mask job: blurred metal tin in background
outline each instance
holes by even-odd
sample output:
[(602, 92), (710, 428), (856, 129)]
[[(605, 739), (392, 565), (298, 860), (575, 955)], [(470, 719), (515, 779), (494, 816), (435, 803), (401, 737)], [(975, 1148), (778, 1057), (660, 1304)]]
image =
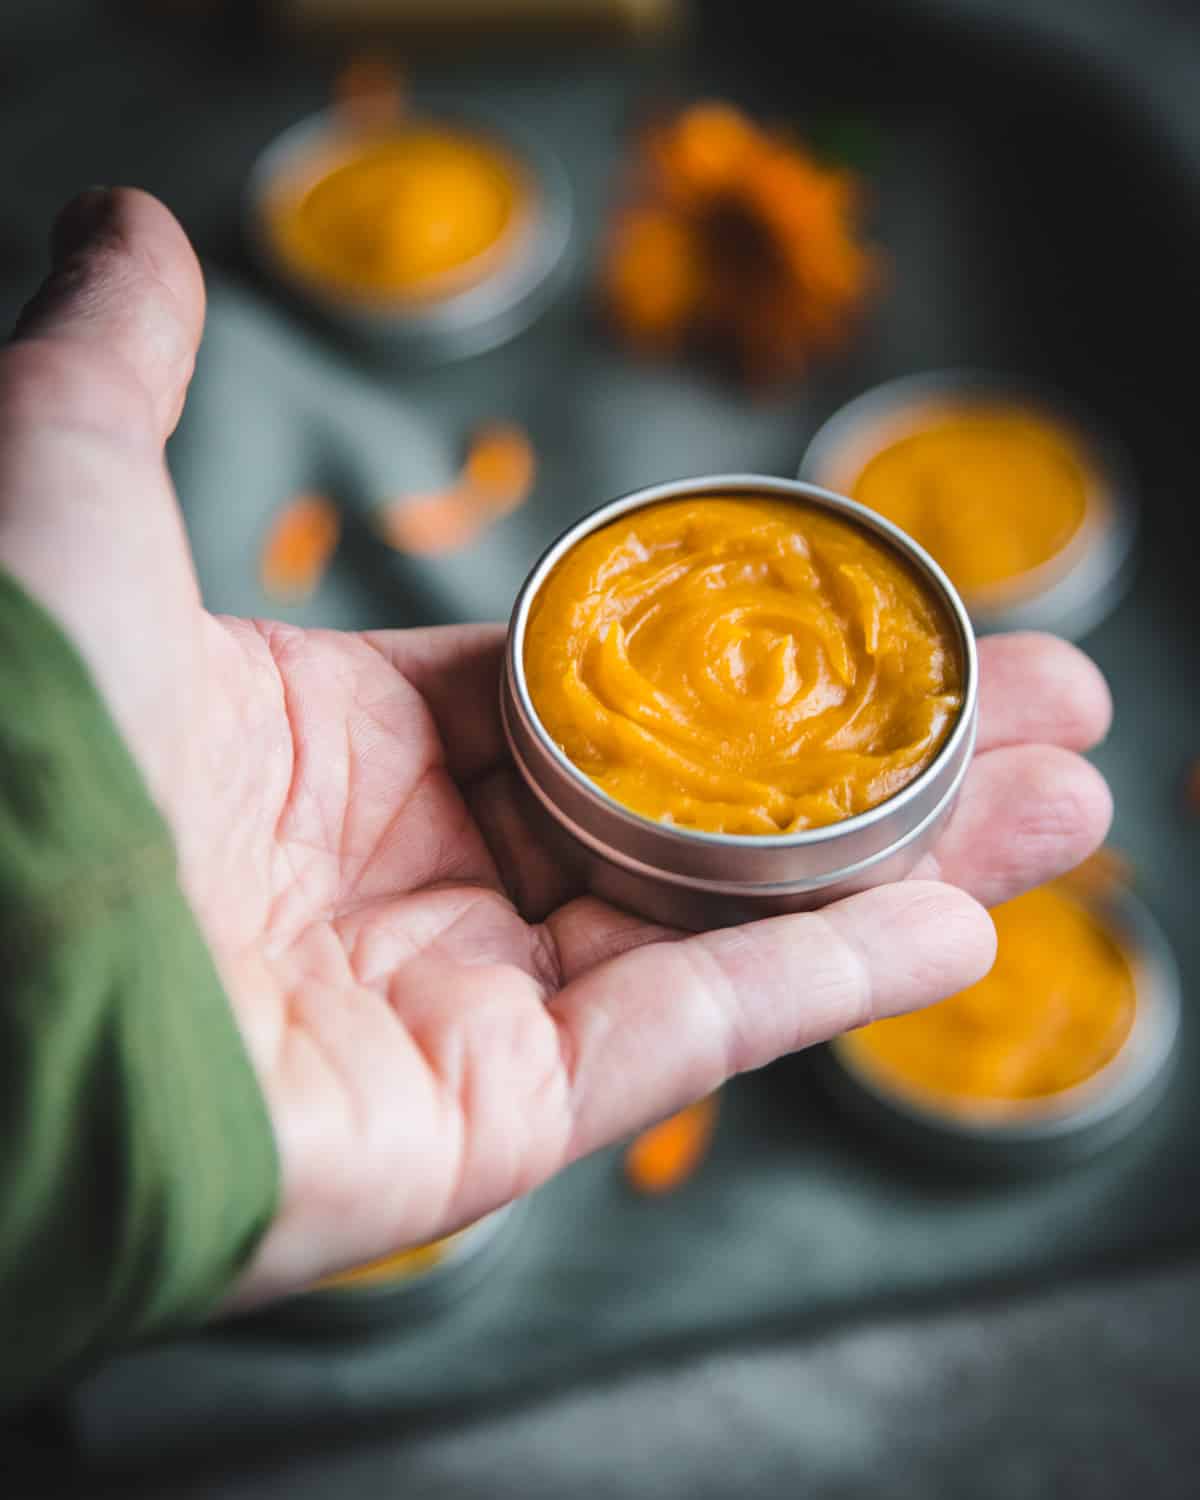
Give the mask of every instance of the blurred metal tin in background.
[(1133, 1134), (1165, 1093), (1176, 1053), (1182, 1006), (1179, 973), (1167, 940), (1147, 908), (1129, 891), (1121, 889), (1087, 899), (1087, 904), (1119, 941), (1133, 971), (1136, 1010), (1129, 1034), (1117, 1054), (1099, 1071), (1073, 1087), (1043, 1097), (1015, 1100), (980, 1113), (903, 1088), (862, 1060), (860, 1052), (837, 1038), (824, 1049), (824, 1074), (835, 1100), (853, 1117), (893, 1147), (924, 1160), (972, 1170), (1019, 1174), (1061, 1168), (1090, 1158)]
[(288, 1298), (255, 1315), (256, 1319), (299, 1332), (333, 1336), (393, 1332), (405, 1326), (449, 1311), (484, 1282), (513, 1243), (525, 1205), (520, 1201), (509, 1204), (444, 1240), (324, 1280), (305, 1293)]
[(514, 126), (458, 109), (415, 118), (482, 140), (507, 157), (527, 196), (528, 209), (504, 236), (480, 277), (437, 297), (374, 300), (350, 296), (308, 274), (278, 250), (266, 214), (273, 187), (287, 174), (302, 172), (303, 165), (337, 137), (341, 128), (332, 110), (309, 116), (286, 130), (259, 155), (247, 183), (244, 211), (247, 235), (254, 256), (269, 278), (352, 341), (405, 367), (420, 367), (481, 353), (518, 335), (544, 311), (566, 280), (573, 219), (572, 191), (565, 170), (552, 151)]
[[(930, 846), (952, 808), (975, 746), (978, 705), (978, 666), (972, 626), (960, 598), (939, 566), (898, 528), (866, 507), (802, 482), (748, 474), (725, 474), (672, 482), (643, 489), (600, 507), (563, 533), (536, 564), (519, 593), (510, 622), (501, 688), (501, 707), (507, 740), (545, 839), (599, 897), (651, 919), (684, 928), (699, 929), (819, 906), (848, 894), (904, 876)], [(543, 727), (530, 698), (524, 667), (525, 634), (531, 603), (556, 564), (583, 538), (621, 516), (663, 501), (707, 495), (761, 497), (795, 501), (854, 523), (902, 557), (941, 602), (957, 635), (963, 666), (964, 704), (950, 737), (930, 765), (898, 794), (860, 815), (820, 828), (776, 836), (718, 834), (652, 821), (621, 806), (572, 764)]]
[(899, 378), (874, 387), (842, 407), (820, 427), (808, 447), (799, 471), (800, 479), (850, 494), (867, 464), (886, 447), (921, 428), (933, 417), (964, 408), (1008, 406), (1043, 418), (1074, 440), (1094, 479), (1081, 526), (1060, 553), (1047, 562), (965, 599), (975, 627), (980, 634), (1019, 629), (1044, 630), (1076, 640), (1095, 627), (1120, 602), (1132, 578), (1137, 519), (1133, 484), (1126, 459), (1115, 444), (1101, 434), (1092, 420), (1060, 397), (981, 370), (950, 370)]

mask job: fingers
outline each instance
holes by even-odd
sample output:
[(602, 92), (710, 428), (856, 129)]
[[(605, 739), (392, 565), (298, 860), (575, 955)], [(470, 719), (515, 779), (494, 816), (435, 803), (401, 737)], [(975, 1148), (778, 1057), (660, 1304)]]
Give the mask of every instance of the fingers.
[(1063, 749), (1045, 745), (1026, 745), (994, 750), (975, 759), (949, 826), (933, 854), (922, 861), (914, 873), (917, 879), (942, 879), (967, 891), (988, 908), (1074, 868), (1104, 840), (1112, 817), (1112, 798), (1102, 777), (1088, 762)]
[(452, 626), (367, 633), (363, 638), (422, 695), (434, 718), (443, 743), (449, 772), (458, 782), (471, 780), (499, 762), (506, 750), (499, 712), (499, 686), (506, 628), (499, 624)]
[(57, 220), (51, 239), (52, 272), (18, 321), (15, 338), (73, 350), (80, 356), (80, 380), (59, 379), (57, 418), (65, 425), (109, 425), (121, 435), (161, 445), (176, 424), (183, 405), (204, 321), (204, 293), (201, 269), (182, 229), (163, 204), (141, 191), (126, 188), (91, 190), (70, 203)]
[(1050, 635), (1027, 632), (987, 638), (979, 642), (980, 690), (979, 751), (1020, 743), (1044, 743), (1078, 751), (1090, 749), (1104, 737), (1111, 721), (1112, 705), (1108, 688), (1098, 668), (1078, 648)]
[(643, 947), (588, 971), (553, 1002), (568, 1070), (573, 1126), (569, 1156), (575, 1157), (618, 1138), (708, 1092), (730, 1076), (869, 1021), (938, 1000), (980, 979), (995, 959), (995, 933), (986, 912), (962, 892), (937, 883), (909, 882), (864, 893), (812, 914), (789, 916)]

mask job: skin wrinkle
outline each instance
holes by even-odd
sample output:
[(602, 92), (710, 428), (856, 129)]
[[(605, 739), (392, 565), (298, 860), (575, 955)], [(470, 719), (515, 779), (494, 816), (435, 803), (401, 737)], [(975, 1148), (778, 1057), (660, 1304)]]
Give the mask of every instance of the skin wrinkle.
[(703, 997), (712, 1019), (711, 1033), (719, 1039), (716, 1069), (705, 1067), (706, 1082), (702, 1090), (688, 1089), (689, 1097), (710, 1091), (724, 1078), (732, 1077), (745, 1070), (750, 1053), (745, 1038), (745, 1010), (730, 972), (722, 958), (721, 947), (727, 943), (732, 950), (745, 946), (745, 933), (736, 928), (704, 935), (699, 942), (679, 945), (670, 952), (673, 959), (682, 959), (698, 981), (698, 997)]
[[(842, 931), (834, 917), (820, 911), (810, 916), (829, 937), (830, 951), (848, 963), (853, 976), (849, 989), (853, 997), (852, 1012), (853, 1018), (842, 1028), (849, 1030), (874, 1019), (876, 1007), (872, 972), (868, 955), (853, 933)], [(846, 1003), (844, 997), (838, 1001), (840, 1010)]]

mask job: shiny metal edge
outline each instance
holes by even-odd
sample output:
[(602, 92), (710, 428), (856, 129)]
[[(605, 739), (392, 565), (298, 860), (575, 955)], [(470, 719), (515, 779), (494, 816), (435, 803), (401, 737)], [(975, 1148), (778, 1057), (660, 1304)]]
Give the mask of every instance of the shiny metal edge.
[(1018, 630), (1046, 630), (1077, 641), (1097, 626), (1121, 601), (1132, 580), (1139, 520), (1130, 463), (1116, 441), (1103, 433), (1090, 413), (1051, 388), (997, 372), (964, 367), (901, 376), (873, 387), (841, 406), (819, 427), (807, 446), (797, 477), (816, 484), (829, 483), (841, 454), (871, 430), (913, 407), (942, 398), (976, 397), (1008, 400), (1038, 410), (1068, 428), (1092, 458), (1104, 492), (1088, 526), (1088, 519), (1062, 558), (1053, 558), (1026, 576), (1026, 583), (995, 603), (982, 598), (967, 606), (979, 634)]
[(1130, 1035), (1117, 1055), (1099, 1072), (1075, 1087), (1018, 1109), (1020, 1113), (1009, 1118), (961, 1116), (888, 1085), (855, 1061), (837, 1038), (826, 1047), (829, 1077), (841, 1102), (874, 1127), (900, 1131), (900, 1142), (945, 1158), (1015, 1167), (1034, 1166), (1084, 1159), (1127, 1136), (1153, 1109), (1168, 1087), (1182, 1020), (1182, 986), (1178, 967), (1164, 933), (1145, 904), (1131, 892), (1123, 890), (1105, 897), (1077, 896), (1110, 925), (1123, 941), (1134, 970), (1138, 1006)]
[[(523, 781), (543, 809), (578, 846), (640, 880), (661, 881), (705, 895), (776, 902), (787, 897), (833, 896), (905, 873), (897, 858), (907, 847), (913, 864), (952, 805), (973, 752), (978, 712), (978, 662), (971, 622), (954, 588), (933, 559), (892, 524), (862, 505), (799, 481), (736, 472), (674, 481), (642, 489), (601, 506), (567, 529), (541, 556), (519, 593), (510, 622), (501, 688), (501, 705), (506, 735)], [(956, 725), (935, 760), (903, 790), (866, 813), (823, 828), (779, 836), (720, 835), (653, 822), (619, 805), (578, 770), (547, 734), (532, 705), (523, 671), (524, 634), (532, 601), (553, 567), (580, 539), (619, 516), (672, 498), (728, 493), (763, 494), (809, 504), (855, 522), (883, 540), (933, 586), (957, 631), (964, 669), (964, 703)]]

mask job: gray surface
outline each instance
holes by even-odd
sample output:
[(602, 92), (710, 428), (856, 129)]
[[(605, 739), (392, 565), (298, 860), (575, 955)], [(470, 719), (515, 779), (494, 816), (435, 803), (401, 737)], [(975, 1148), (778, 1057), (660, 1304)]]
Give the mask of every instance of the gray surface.
[[(300, 1353), (246, 1338), (139, 1356), (99, 1377), (78, 1409), (89, 1461), (137, 1460), (158, 1443), (165, 1467), (115, 1482), (113, 1493), (166, 1495), (205, 1460), (189, 1494), (774, 1494), (1014, 1496), (1195, 1493), (1196, 1270), (932, 1319), (920, 1311), (983, 1284), (1041, 1275), (1050, 1267), (1188, 1238), (1200, 1213), (1195, 1146), (1179, 1149), (1170, 1114), (1122, 1158), (1053, 1186), (973, 1193), (924, 1183), (862, 1147), (825, 1115), (801, 1061), (737, 1086), (712, 1169), (670, 1204), (632, 1203), (619, 1192), (608, 1160), (586, 1163), (538, 1197), (523, 1243), (487, 1298), (458, 1323), (394, 1351)], [(544, 457), (535, 501), (492, 533), (483, 549), (429, 569), (396, 565), (357, 530), (304, 618), (331, 624), (377, 624), (500, 613), (549, 531), (606, 496), (677, 473), (746, 466), (792, 474), (807, 436), (842, 397), (892, 373), (961, 361), (1028, 370), (1080, 394), (1131, 444), (1148, 504), (1145, 562), (1134, 595), (1091, 642), (1117, 687), (1118, 728), (1099, 758), (1118, 790), (1118, 832), (1194, 983), (1200, 951), (1193, 915), (1198, 826), (1179, 818), (1176, 785), (1200, 738), (1200, 705), (1179, 684), (1193, 670), (1196, 610), (1180, 477), (1193, 474), (1192, 423), (1154, 361), (1190, 265), (1182, 194), (1139, 199), (1135, 184), (1187, 165), (1198, 144), (1187, 64), (1197, 45), (1169, 5), (1096, 6), (1006, 7), (993, 0), (883, 6), (852, 40), (845, 110), (876, 107), (884, 126), (877, 207), (896, 286), (852, 359), (769, 401), (746, 401), (705, 375), (631, 368), (595, 336), (583, 305), (569, 300), (510, 348), (411, 381), (333, 350), (297, 356), (273, 312), (247, 343), (238, 289), (217, 290), (196, 405), (173, 455), (210, 603), (260, 612), (252, 566), (263, 522), (286, 480), (328, 484), (364, 514), (383, 489), (441, 469), (478, 419), (508, 414), (528, 424)], [(319, 74), (166, 53), (106, 23), (62, 24), (79, 5), (24, 6), (27, 43), (0, 90), (0, 113), (15, 186), (0, 207), (1, 300), (9, 308), (35, 273), (42, 226), (61, 197), (87, 181), (140, 180), (176, 205), (213, 260), (237, 268), (228, 246), (243, 173), (269, 135), (319, 100)], [(540, 66), (499, 59), (461, 73), (457, 86), (553, 135), (585, 193), (584, 245), (634, 81), (599, 54)], [(970, 69), (934, 70), (921, 89), (871, 39), (965, 14), (991, 26), (1000, 82), (984, 88)], [(1134, 145), (1131, 163), (1097, 135), (1094, 200), (1069, 185), (1089, 167), (1081, 104), (1003, 46), (1030, 31), (1079, 51), (1094, 89)], [(723, 52), (695, 72), (773, 104), (820, 92), (826, 62), (779, 50), (746, 82)], [(553, 1390), (604, 1374), (604, 1389), (437, 1434), (434, 1413), (413, 1412), (414, 1393), (466, 1415), (466, 1396), (536, 1394), (531, 1369)], [(251, 1460), (221, 1435), (262, 1436), (263, 1422), (297, 1458), (286, 1476), (233, 1478)], [(770, 1329), (778, 1348), (698, 1357), (693, 1336), (757, 1338)], [(811, 1343), (814, 1321), (869, 1314), (878, 1326)], [(1095, 247), (1127, 249), (1131, 294), (1113, 297), (1112, 269)], [(1196, 1036), (1173, 1107), (1195, 1121)], [(920, 1310), (888, 1322), (888, 1306), (920, 1293)], [(1173, 250), (1146, 272), (1142, 239)], [(1030, 130), (1034, 153), (1006, 149), (1018, 128)], [(636, 1374), (639, 1360), (668, 1356), (659, 1375)], [(866, 4), (839, 7), (851, 32)], [(388, 433), (381, 445), (360, 436), (359, 422)], [(489, 1333), (488, 1360), (465, 1359)]]
[(271, 1460), (223, 1483), (163, 1481), (159, 1500), (192, 1500), (219, 1493), (223, 1500), (293, 1500), (400, 1495), (416, 1500), (512, 1495), (527, 1500), (617, 1500), (725, 1500), (734, 1495), (891, 1500), (1124, 1500), (1134, 1496), (1190, 1500), (1200, 1488), (1200, 1431), (1189, 1417), (1195, 1405), (1196, 1371), (1179, 1329), (1200, 1327), (1200, 1285), (1194, 1273), (1171, 1271), (994, 1306), (974, 1306), (916, 1321), (889, 1320), (816, 1338), (808, 1344), (712, 1355), (567, 1394), (525, 1411), (504, 1413), (440, 1436), (399, 1441), (381, 1428), (341, 1449)]

